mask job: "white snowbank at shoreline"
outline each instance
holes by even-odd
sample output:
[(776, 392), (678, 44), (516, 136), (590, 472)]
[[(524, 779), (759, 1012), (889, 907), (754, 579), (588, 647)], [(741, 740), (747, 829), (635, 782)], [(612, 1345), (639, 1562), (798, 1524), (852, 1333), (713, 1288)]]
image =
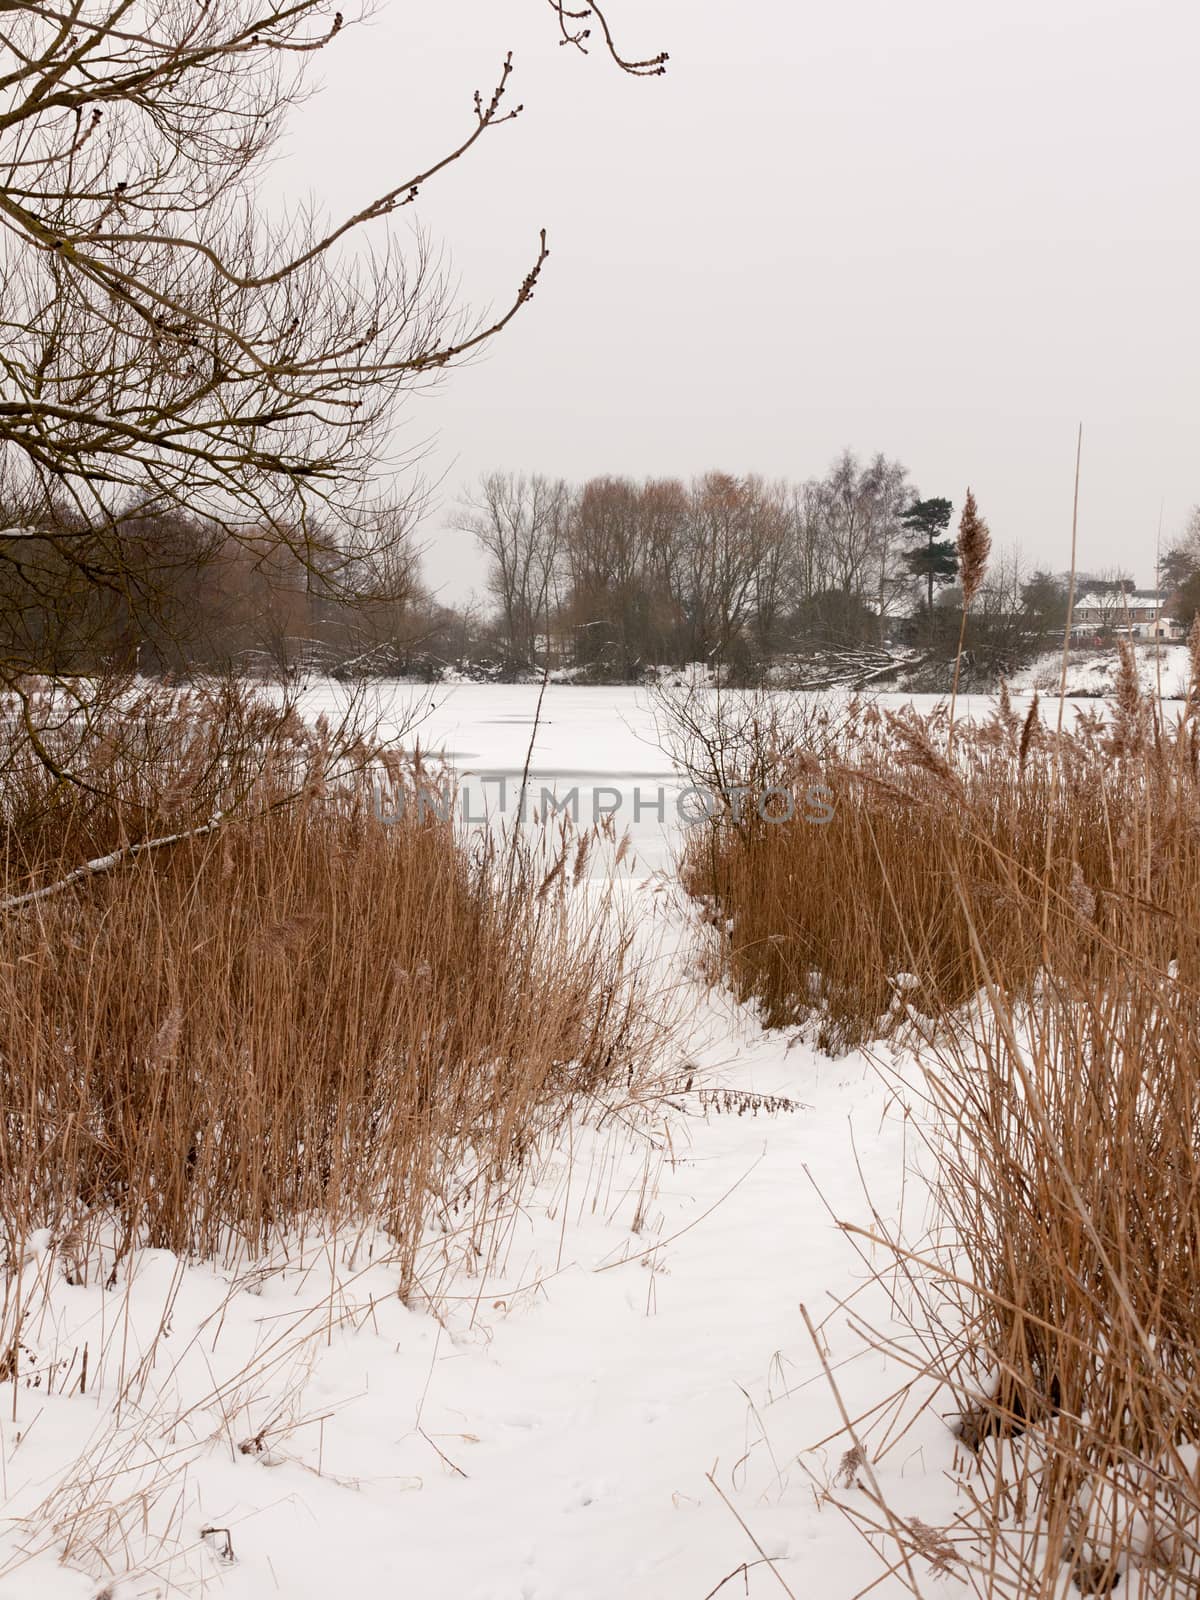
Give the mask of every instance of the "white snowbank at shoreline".
[[(1135, 650), (1140, 682), (1144, 691), (1151, 696), (1161, 695), (1168, 700), (1181, 699), (1186, 695), (1190, 671), (1190, 658), (1187, 646), (1168, 644), (1159, 647), (1138, 645)], [(1114, 649), (1099, 651), (1073, 651), (1068, 659), (1067, 694), (1073, 697), (1107, 697), (1115, 692), (1120, 654)], [(1047, 653), (1014, 677), (1011, 688), (1027, 694), (1036, 688), (1043, 695), (1057, 696), (1061, 680), (1062, 656), (1060, 651)]]

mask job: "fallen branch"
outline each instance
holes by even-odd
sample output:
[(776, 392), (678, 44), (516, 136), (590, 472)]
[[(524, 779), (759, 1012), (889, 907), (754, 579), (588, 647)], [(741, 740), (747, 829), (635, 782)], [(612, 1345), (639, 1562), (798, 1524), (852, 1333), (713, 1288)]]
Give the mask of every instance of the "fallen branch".
[(220, 812), (206, 824), (190, 830), (132, 844), (83, 864), (55, 882), (4, 900), (0, 902), (0, 913), (7, 913), (58, 894), (75, 883), (110, 871), (117, 866), (136, 857), (186, 840), (203, 836), (215, 830), (223, 819)]

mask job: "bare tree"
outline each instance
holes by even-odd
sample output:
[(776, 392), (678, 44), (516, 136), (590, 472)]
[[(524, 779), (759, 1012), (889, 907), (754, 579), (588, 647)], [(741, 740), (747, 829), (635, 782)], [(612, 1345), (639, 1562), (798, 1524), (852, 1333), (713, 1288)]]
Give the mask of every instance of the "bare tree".
[(856, 457), (847, 449), (823, 481), (820, 499), (835, 587), (846, 593), (861, 595), (867, 585), (875, 532), (871, 494), (864, 490), (862, 469)]
[(685, 485), (679, 479), (649, 479), (642, 486), (640, 511), (647, 556), (647, 580), (653, 595), (651, 614), (654, 633), (652, 660), (686, 660), (683, 590), (684, 555), (689, 512), (689, 496)]
[(794, 499), (786, 483), (765, 483), (758, 479), (750, 479), (754, 497), (753, 522), (757, 549), (754, 573), (753, 613), (754, 627), (759, 653), (767, 656), (777, 647), (780, 623), (795, 601), (797, 531)]
[[(363, 531), (381, 532), (379, 468), (395, 403), (501, 331), (531, 296), (548, 254), (543, 232), (526, 275), (497, 317), (474, 319), (455, 305), (447, 278), (424, 242), (408, 256), (379, 227), (416, 202), (424, 187), (521, 110), (509, 104), (512, 57), (505, 60), (490, 96), (477, 93), (457, 145), (423, 160), (359, 212), (324, 224), (313, 216), (271, 219), (260, 204), (259, 183), (288, 113), (303, 98), (306, 68), (349, 24), (326, 0), (10, 0), (0, 7), (0, 562), (18, 590), (29, 577), (43, 603), (99, 588), (128, 597), (138, 563), (130, 556), (128, 519), (183, 515), (231, 540), (284, 545), (325, 594), (348, 593), (359, 571)], [(600, 7), (547, 0), (565, 41), (584, 50), (593, 30), (621, 69), (638, 76), (661, 72), (665, 58), (625, 60)], [(26, 665), (17, 637), (5, 642), (9, 677)], [(30, 573), (29, 542), (40, 548)]]
[(1031, 576), (1018, 546), (1009, 544), (992, 557), (974, 601), (967, 636), (973, 659), (972, 664), (1006, 673), (1020, 660), (1029, 624), (1025, 606), (1025, 597)]
[(692, 488), (685, 538), (683, 608), (690, 630), (692, 659), (723, 661), (739, 638), (752, 612), (760, 542), (758, 487), (750, 480), (739, 480), (727, 474), (714, 472), (697, 481)]
[(810, 480), (802, 485), (792, 486), (792, 516), (795, 532), (794, 555), (794, 579), (796, 600), (802, 603), (811, 602), (820, 594), (833, 586), (824, 483), (818, 480)]
[(813, 601), (822, 593), (835, 593), (843, 598), (870, 605), (882, 633), (888, 615), (911, 589), (911, 578), (902, 565), (900, 514), (913, 495), (904, 466), (880, 453), (864, 465), (852, 451), (845, 450), (823, 479), (808, 482), (798, 494), (797, 557), (800, 569), (797, 587), (800, 600)]
[(606, 477), (589, 480), (574, 499), (567, 528), (566, 561), (570, 590), (569, 619), (575, 630), (575, 659), (582, 664), (599, 665), (626, 679), (636, 674), (646, 644), (647, 616), (652, 597), (648, 569), (651, 552), (643, 535), (641, 491), (630, 479)]
[(873, 533), (871, 559), (873, 600), (878, 614), (881, 642), (885, 636), (888, 617), (910, 596), (912, 587), (911, 573), (902, 560), (904, 551), (901, 518), (903, 512), (913, 501), (915, 494), (903, 464), (880, 453), (874, 457), (864, 475), (863, 489), (870, 502)]
[(548, 634), (551, 611), (557, 603), (560, 562), (564, 552), (569, 496), (565, 483), (538, 476), (493, 473), (483, 477), (475, 495), (465, 503), (459, 526), (472, 533), (488, 560), (488, 583), (500, 609), (506, 647), (517, 660), (531, 665), (537, 661), (540, 640)]

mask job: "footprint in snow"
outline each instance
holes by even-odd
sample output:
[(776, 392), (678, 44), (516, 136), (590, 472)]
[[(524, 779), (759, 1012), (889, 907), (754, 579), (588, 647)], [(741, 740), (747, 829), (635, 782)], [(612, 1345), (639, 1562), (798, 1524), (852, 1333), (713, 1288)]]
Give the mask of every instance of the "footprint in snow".
[(582, 1510), (607, 1497), (609, 1492), (609, 1484), (602, 1479), (585, 1482), (578, 1482), (571, 1486), (564, 1504), (564, 1511)]

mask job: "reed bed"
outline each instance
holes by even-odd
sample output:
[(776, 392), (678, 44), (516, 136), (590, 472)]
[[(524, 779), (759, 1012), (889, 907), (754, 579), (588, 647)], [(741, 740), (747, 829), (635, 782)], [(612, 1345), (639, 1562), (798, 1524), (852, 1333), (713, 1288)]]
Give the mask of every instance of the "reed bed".
[(403, 1288), (429, 1226), (470, 1234), (521, 1166), (568, 1115), (648, 1083), (659, 1030), (629, 959), (630, 931), (573, 893), (592, 841), (558, 835), (541, 851), (518, 841), (466, 843), (436, 806), (407, 805), (398, 820), (382, 821), (371, 790), (378, 777), (412, 797), (425, 776), (421, 764), (383, 748), (361, 727), (306, 726), (293, 707), (227, 684), (196, 691), (133, 690), (64, 709), (61, 694), (9, 708), (10, 734), (0, 793), (4, 903), (0, 910), (0, 1209), (11, 1274), (33, 1229), (51, 1229), (69, 1271), (88, 1271), (88, 1239), (106, 1230), (120, 1254), (146, 1243), (190, 1256), (252, 1255), (292, 1228), (371, 1217), (391, 1234)]
[[(893, 1255), (888, 1281), (910, 1284), (909, 1325), (899, 1338), (879, 1333), (933, 1408), (954, 1420), (962, 1472), (959, 1519), (945, 1530), (905, 1522), (866, 1496), (840, 1498), (901, 1580), (919, 1592), (922, 1573), (955, 1571), (978, 1595), (1028, 1597), (1127, 1590), (1171, 1599), (1200, 1592), (1200, 746), (1196, 694), (1170, 719), (1140, 693), (1128, 651), (1115, 705), (1058, 733), (1032, 708), (1019, 716), (1004, 695), (989, 720), (948, 728), (946, 719), (853, 706), (792, 712), (768, 698), (745, 700), (711, 719), (697, 742), (698, 718), (676, 720), (697, 781), (713, 782), (715, 750), (729, 775), (799, 790), (818, 767), (836, 802), (827, 826), (767, 822), (750, 806), (693, 834), (682, 868), (721, 932), (721, 971), (741, 996), (756, 999), (769, 1021), (813, 1028), (831, 1049), (895, 1034), (915, 1048), (926, 1103), (933, 1230), (914, 1246), (878, 1218), (873, 1234)], [(869, 1428), (852, 1445), (871, 1459)]]

